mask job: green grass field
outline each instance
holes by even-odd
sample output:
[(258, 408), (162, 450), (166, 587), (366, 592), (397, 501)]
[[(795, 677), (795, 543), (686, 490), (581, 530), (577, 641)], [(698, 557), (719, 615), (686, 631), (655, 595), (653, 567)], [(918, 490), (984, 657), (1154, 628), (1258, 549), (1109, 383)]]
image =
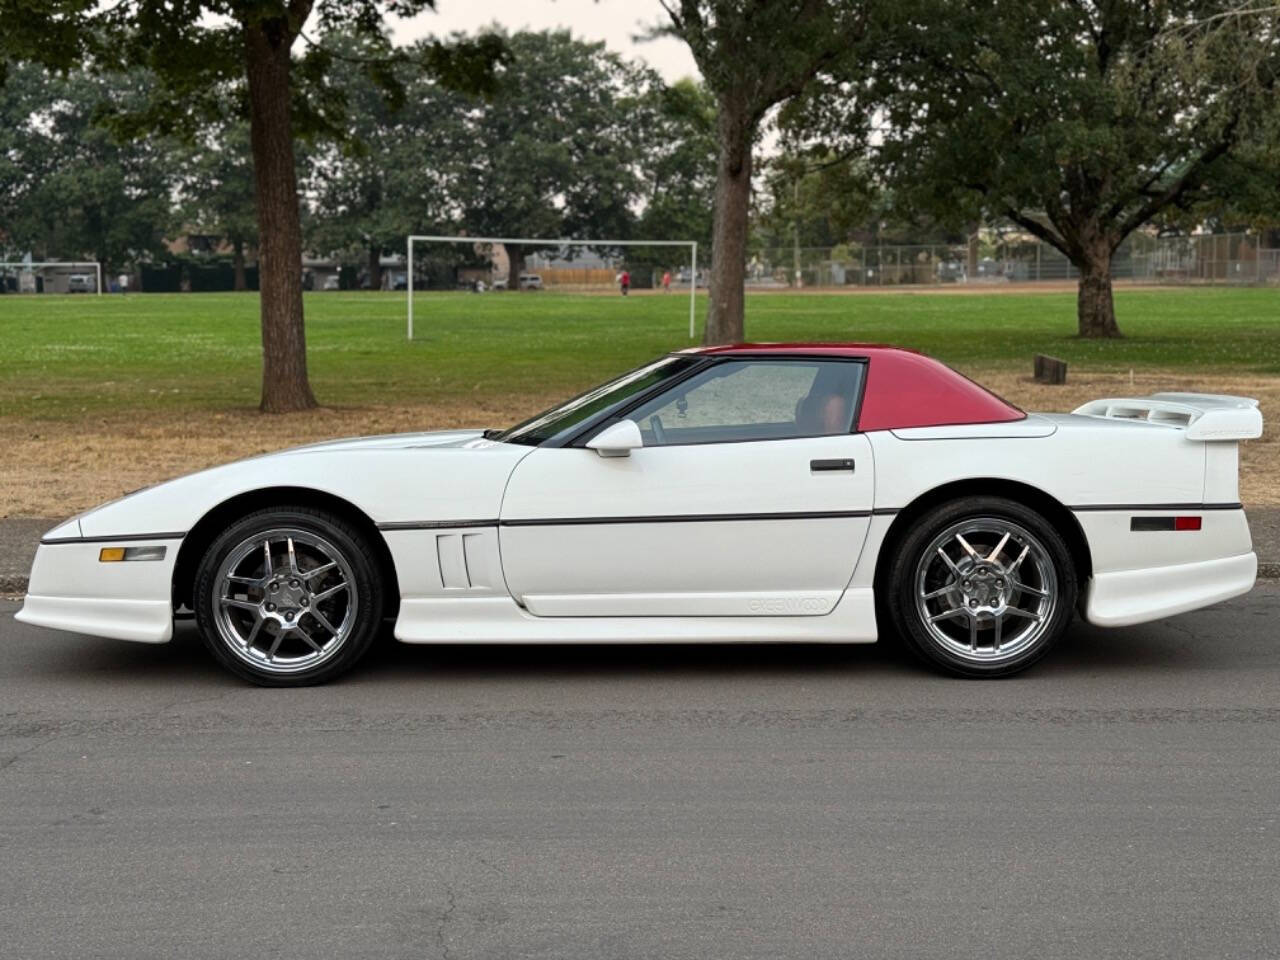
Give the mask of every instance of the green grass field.
[[(416, 301), (417, 340), (406, 343), (404, 294), (315, 293), (306, 296), (307, 325), (312, 382), (320, 402), (333, 405), (414, 404), (471, 393), (545, 395), (570, 392), (666, 351), (689, 346), (687, 297), (671, 296), (580, 296), (552, 294), (423, 294)], [(1075, 298), (1073, 293), (825, 295), (762, 294), (748, 297), (747, 328), (751, 339), (871, 340), (919, 348), (965, 370), (1029, 369), (1033, 353), (1051, 353), (1089, 370), (1152, 369), (1280, 374), (1280, 290), (1218, 289), (1120, 290), (1116, 296), (1123, 341), (1095, 342), (1075, 340)], [(59, 418), (136, 409), (223, 409), (257, 404), (261, 355), (255, 294), (176, 295), (0, 297), (0, 414)]]

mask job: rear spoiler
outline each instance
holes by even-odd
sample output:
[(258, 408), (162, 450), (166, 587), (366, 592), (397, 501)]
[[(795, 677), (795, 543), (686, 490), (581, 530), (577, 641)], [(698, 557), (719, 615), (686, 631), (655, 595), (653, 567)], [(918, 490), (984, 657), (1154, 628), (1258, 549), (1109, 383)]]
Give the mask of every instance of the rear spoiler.
[(1258, 438), (1262, 435), (1263, 419), (1256, 399), (1232, 396), (1189, 393), (1158, 393), (1147, 397), (1137, 398), (1112, 398), (1090, 401), (1072, 412), (1077, 415), (1140, 421), (1183, 429), (1187, 440), (1202, 441), (1234, 441)]

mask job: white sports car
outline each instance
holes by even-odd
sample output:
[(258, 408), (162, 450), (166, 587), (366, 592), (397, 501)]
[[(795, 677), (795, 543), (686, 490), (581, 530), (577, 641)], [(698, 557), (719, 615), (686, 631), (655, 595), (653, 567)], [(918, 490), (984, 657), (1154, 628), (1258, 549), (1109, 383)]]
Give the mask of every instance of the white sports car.
[(926, 661), (953, 674), (990, 677), (1020, 671), (1046, 653), (1078, 610), (1093, 625), (1122, 626), (1165, 617), (1246, 593), (1258, 567), (1238, 494), (1237, 441), (1261, 436), (1262, 419), (1255, 400), (1187, 393), (1094, 401), (1069, 414), (1025, 414), (937, 361), (903, 349), (852, 344), (757, 344), (690, 350), (665, 356), (505, 431), (451, 431), (332, 441), (238, 462), (161, 484), (83, 514), (48, 532), (37, 553), (20, 621), (65, 630), (157, 644), (171, 639), (175, 616), (192, 611), (204, 642), (219, 661), (247, 681), (294, 686), (327, 680), (354, 666), (389, 617), (397, 639), (412, 643), (772, 641), (873, 642), (887, 625)]

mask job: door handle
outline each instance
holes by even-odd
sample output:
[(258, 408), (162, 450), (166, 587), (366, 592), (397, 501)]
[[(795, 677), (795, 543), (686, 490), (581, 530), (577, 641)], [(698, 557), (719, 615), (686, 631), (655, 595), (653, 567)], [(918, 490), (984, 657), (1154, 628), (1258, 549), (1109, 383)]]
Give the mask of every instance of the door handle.
[(811, 472), (845, 471), (851, 472), (855, 472), (855, 461), (850, 458), (842, 458), (838, 459), (814, 459), (810, 461), (810, 468)]

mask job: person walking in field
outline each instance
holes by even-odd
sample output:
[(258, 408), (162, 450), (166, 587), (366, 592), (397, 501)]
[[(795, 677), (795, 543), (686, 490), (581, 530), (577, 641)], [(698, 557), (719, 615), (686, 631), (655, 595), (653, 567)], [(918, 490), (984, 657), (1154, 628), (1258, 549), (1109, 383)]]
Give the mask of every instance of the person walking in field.
[(631, 279), (629, 271), (625, 267), (620, 276), (620, 286), (622, 295), (624, 296), (628, 295)]
[(671, 281), (671, 274), (669, 269), (662, 274), (662, 287), (665, 293), (670, 293)]

